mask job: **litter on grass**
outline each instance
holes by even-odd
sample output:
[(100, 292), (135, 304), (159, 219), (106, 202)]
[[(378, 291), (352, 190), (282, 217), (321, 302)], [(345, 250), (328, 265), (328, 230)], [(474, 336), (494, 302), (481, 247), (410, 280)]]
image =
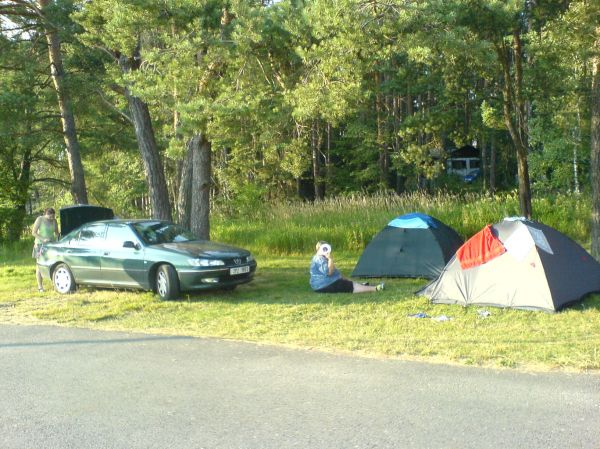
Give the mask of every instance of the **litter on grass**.
[(452, 320), (454, 318), (444, 315), (440, 315), (435, 317), (431, 317), (427, 314), (423, 312), (418, 312), (418, 313), (406, 315), (410, 318), (430, 318), (435, 321), (441, 322), (448, 321)]

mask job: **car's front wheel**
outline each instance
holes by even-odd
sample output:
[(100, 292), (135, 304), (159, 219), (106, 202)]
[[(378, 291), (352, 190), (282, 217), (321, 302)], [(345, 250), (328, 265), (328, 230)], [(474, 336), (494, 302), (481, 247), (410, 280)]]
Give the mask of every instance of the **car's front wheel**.
[(171, 265), (163, 264), (157, 269), (156, 278), (156, 290), (159, 296), (163, 300), (168, 300), (175, 299), (179, 294), (179, 282), (176, 270)]
[(74, 291), (76, 286), (74, 278), (72, 272), (66, 264), (59, 264), (53, 272), (52, 278), (54, 287), (57, 292), (64, 294)]

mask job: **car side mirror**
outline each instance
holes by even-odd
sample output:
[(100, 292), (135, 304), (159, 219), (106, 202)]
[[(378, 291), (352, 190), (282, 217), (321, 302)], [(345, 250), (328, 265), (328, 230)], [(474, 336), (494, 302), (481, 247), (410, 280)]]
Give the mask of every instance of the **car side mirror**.
[(139, 245), (135, 243), (132, 241), (125, 241), (123, 244), (123, 248), (128, 248), (139, 249)]

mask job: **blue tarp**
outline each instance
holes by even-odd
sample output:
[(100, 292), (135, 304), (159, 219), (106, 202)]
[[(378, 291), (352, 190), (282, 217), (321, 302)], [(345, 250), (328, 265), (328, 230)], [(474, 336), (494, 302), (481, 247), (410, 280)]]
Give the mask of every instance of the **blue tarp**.
[(388, 226), (400, 228), (415, 229), (420, 229), (437, 228), (438, 226), (436, 220), (432, 217), (428, 215), (419, 213), (410, 213), (398, 217), (388, 223)]

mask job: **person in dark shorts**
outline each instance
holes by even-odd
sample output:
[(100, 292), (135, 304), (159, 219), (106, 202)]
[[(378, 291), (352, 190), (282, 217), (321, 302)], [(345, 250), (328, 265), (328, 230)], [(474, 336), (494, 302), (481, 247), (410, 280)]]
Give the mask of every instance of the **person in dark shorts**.
[(324, 241), (319, 241), (316, 245), (316, 253), (311, 260), (310, 269), (310, 286), (315, 292), (322, 293), (358, 293), (380, 291), (385, 287), (382, 282), (376, 286), (363, 285), (344, 278), (334, 265), (333, 259), (331, 253), (331, 245)]

